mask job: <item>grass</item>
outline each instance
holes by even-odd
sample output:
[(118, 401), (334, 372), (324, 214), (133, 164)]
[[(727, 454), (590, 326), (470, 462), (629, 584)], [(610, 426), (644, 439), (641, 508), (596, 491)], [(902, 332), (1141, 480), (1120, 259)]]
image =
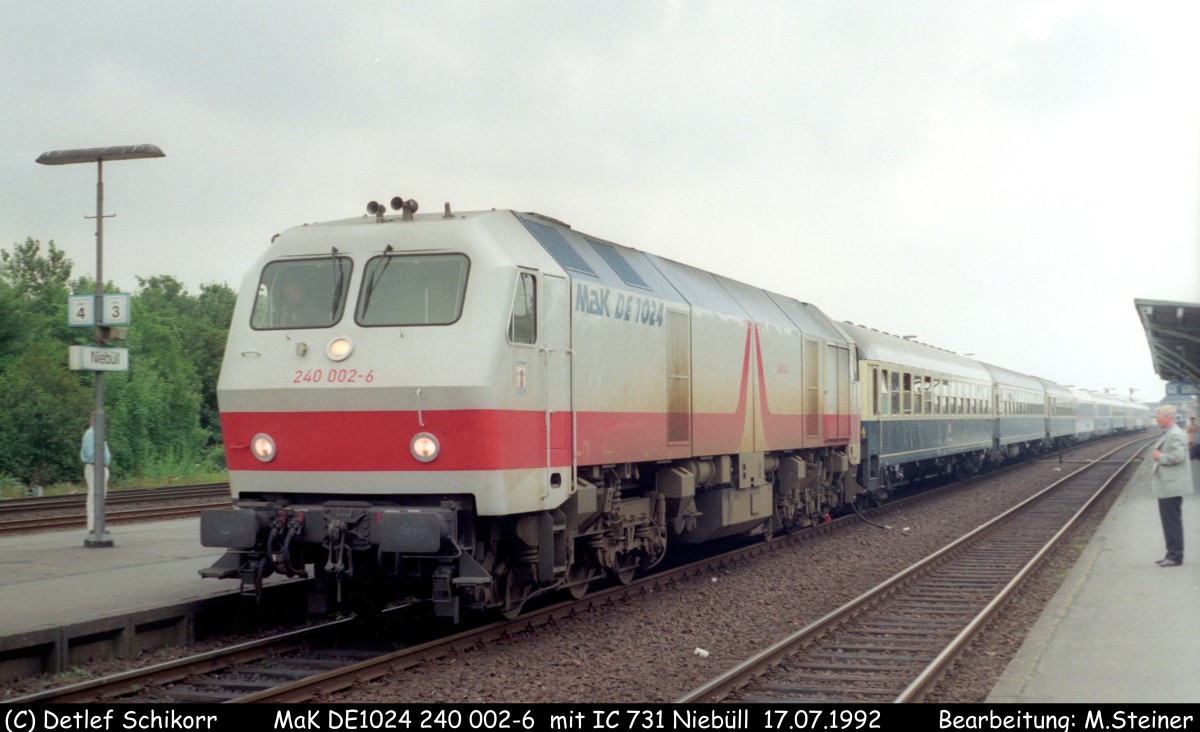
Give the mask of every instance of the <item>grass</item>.
[[(128, 489), (206, 483), (226, 482), (228, 478), (226, 471), (197, 471), (188, 474), (172, 475), (150, 475), (110, 478), (109, 490)], [(36, 489), (16, 480), (0, 475), (0, 500), (29, 497), (36, 494)], [(57, 483), (41, 486), (41, 495), (49, 496), (57, 495), (81, 494), (86, 492), (86, 485), (81, 476), (79, 482), (69, 482)]]

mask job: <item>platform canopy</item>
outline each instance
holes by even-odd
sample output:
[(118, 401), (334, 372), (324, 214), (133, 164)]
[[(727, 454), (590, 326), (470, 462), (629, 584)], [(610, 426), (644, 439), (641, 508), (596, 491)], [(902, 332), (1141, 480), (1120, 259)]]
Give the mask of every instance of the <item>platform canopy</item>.
[(1200, 389), (1200, 304), (1190, 303), (1135, 299), (1135, 305), (1146, 333), (1156, 373), (1161, 379)]

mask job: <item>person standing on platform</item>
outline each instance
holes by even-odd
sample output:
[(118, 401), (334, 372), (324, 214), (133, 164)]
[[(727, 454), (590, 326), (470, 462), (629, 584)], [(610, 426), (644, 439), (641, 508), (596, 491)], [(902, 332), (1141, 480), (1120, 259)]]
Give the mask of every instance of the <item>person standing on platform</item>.
[(1152, 458), (1155, 462), (1151, 476), (1152, 487), (1157, 498), (1166, 547), (1166, 556), (1156, 562), (1161, 567), (1175, 567), (1183, 564), (1184, 539), (1181, 514), (1182, 496), (1192, 494), (1193, 488), (1185, 433), (1175, 422), (1176, 410), (1173, 405), (1165, 404), (1158, 407), (1155, 412), (1155, 420), (1158, 426), (1165, 431), (1162, 439), (1152, 453)]
[(1200, 460), (1200, 427), (1197, 423), (1195, 416), (1189, 418), (1189, 423), (1186, 429), (1187, 434), (1190, 458), (1193, 460)]
[[(80, 454), (81, 460), (84, 464), (84, 471), (87, 488), (86, 512), (88, 534), (91, 534), (94, 528), (95, 520), (94, 512), (96, 491), (95, 482), (95, 436), (94, 432), (95, 418), (94, 411), (89, 418), (89, 426), (83, 436)], [(104, 442), (104, 479), (105, 493), (107, 493), (109, 469), (108, 467), (111, 461), (111, 454), (107, 441)]]

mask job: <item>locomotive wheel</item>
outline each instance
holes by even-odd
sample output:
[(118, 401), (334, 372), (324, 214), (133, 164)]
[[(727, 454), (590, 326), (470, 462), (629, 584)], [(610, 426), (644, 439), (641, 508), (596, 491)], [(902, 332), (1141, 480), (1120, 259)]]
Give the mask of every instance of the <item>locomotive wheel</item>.
[(637, 558), (629, 554), (625, 554), (618, 558), (616, 564), (611, 570), (614, 578), (620, 585), (627, 585), (631, 583), (640, 564)]
[(768, 543), (774, 540), (775, 536), (781, 527), (781, 522), (777, 513), (772, 513), (771, 517), (757, 528), (750, 531), (751, 536), (755, 531), (760, 531), (759, 537), (764, 543)]
[(569, 594), (572, 598), (577, 600), (582, 598), (587, 595), (590, 588), (590, 582), (591, 572), (589, 568), (585, 566), (577, 564), (573, 564), (568, 571), (566, 581), (566, 588)]
[(533, 583), (521, 572), (511, 571), (504, 576), (504, 602), (500, 612), (506, 619), (513, 620), (521, 614), (524, 603), (529, 596), (533, 588)]

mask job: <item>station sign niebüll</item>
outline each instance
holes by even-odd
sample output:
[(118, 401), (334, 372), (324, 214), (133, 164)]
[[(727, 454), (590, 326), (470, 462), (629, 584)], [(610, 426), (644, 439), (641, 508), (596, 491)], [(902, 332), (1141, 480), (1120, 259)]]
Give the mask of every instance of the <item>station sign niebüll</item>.
[(128, 371), (129, 365), (128, 348), (115, 348), (77, 345), (69, 347), (69, 370), (105, 371)]

